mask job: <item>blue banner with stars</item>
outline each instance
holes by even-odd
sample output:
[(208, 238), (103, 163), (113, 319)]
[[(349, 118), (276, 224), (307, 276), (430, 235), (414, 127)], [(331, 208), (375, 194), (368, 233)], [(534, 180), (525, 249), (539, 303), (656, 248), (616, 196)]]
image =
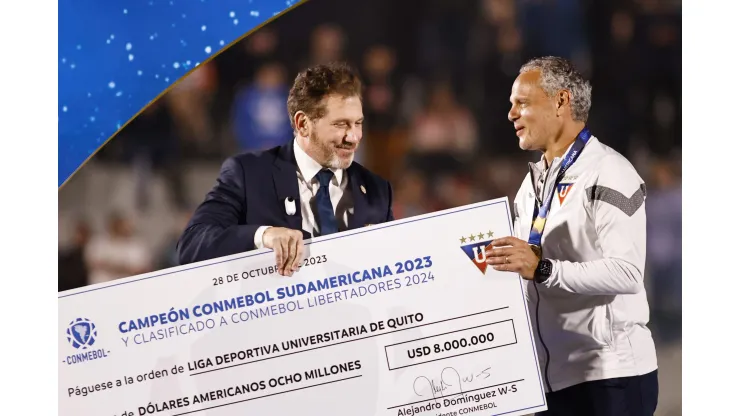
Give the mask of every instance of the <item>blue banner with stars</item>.
[(79, 166), (144, 107), (191, 70), (248, 32), (277, 15), (303, 2), (299, 0), (123, 0), (103, 1), (81, 0), (59, 0), (58, 81), (59, 85), (58, 102), (58, 186), (62, 185)]

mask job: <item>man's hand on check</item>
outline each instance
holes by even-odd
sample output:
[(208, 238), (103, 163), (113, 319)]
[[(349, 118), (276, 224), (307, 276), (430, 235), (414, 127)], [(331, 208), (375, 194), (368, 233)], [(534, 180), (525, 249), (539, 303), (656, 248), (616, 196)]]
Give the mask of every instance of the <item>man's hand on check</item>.
[(303, 237), (301, 231), (279, 227), (270, 227), (264, 233), (262, 237), (264, 246), (274, 250), (276, 257), (276, 264), (278, 267), (278, 274), (285, 276), (290, 276), (299, 269), (299, 265), (303, 259), (304, 250)]
[(532, 250), (527, 242), (513, 237), (504, 237), (502, 238), (493, 240), (486, 249), (486, 262), (494, 267), (494, 269), (501, 271), (515, 272), (525, 279), (532, 280), (540, 259)]

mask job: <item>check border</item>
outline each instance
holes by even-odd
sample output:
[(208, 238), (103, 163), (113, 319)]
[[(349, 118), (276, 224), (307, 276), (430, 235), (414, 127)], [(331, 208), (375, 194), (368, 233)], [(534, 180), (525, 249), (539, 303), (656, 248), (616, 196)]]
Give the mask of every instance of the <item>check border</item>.
[[(398, 220), (390, 224), (378, 224), (369, 229), (356, 229), (339, 236), (317, 237), (304, 245), (318, 244), (324, 242), (398, 226), (472, 210), (503, 204), (506, 210), (509, 220), (509, 235), (514, 235), (508, 197), (503, 197), (495, 200), (468, 205), (461, 208), (454, 208), (405, 220)], [(75, 291), (59, 295), (57, 299), (61, 299), (95, 291), (107, 289), (127, 284), (137, 283), (154, 278), (176, 274), (217, 264), (227, 263), (247, 258), (274, 253), (271, 249), (261, 252), (253, 253), (218, 261), (202, 263), (191, 266), (181, 266), (174, 270), (123, 282), (110, 284), (85, 290)], [(541, 389), (542, 404), (513, 411), (506, 413), (511, 413), (546, 405), (544, 387), (535, 350), (535, 342), (531, 327), (529, 314), (525, 313), (528, 323), (533, 355), (538, 369), (537, 374)], [(522, 302), (526, 312), (527, 308), (523, 279), (519, 279)]]

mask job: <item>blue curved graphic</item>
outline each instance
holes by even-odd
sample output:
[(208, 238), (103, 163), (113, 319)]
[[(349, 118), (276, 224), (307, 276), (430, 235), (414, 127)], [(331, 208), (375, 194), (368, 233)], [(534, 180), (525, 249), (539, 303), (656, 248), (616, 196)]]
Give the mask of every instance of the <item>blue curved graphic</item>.
[(58, 83), (58, 150), (59, 154), (58, 181), (59, 186), (93, 153), (111, 136), (152, 100), (189, 71), (249, 31), (301, 1), (297, 0), (122, 0), (104, 1), (82, 0), (59, 0)]

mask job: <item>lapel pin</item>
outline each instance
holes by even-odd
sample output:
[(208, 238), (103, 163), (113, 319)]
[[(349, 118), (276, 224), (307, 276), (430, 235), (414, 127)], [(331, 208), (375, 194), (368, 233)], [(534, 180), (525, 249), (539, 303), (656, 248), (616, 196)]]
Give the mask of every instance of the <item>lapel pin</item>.
[(296, 212), (296, 207), (295, 200), (291, 197), (289, 197), (285, 199), (285, 209), (287, 214), (290, 215), (294, 215)]
[(366, 189), (363, 184), (362, 186), (361, 184), (360, 189), (363, 194), (366, 194)]

